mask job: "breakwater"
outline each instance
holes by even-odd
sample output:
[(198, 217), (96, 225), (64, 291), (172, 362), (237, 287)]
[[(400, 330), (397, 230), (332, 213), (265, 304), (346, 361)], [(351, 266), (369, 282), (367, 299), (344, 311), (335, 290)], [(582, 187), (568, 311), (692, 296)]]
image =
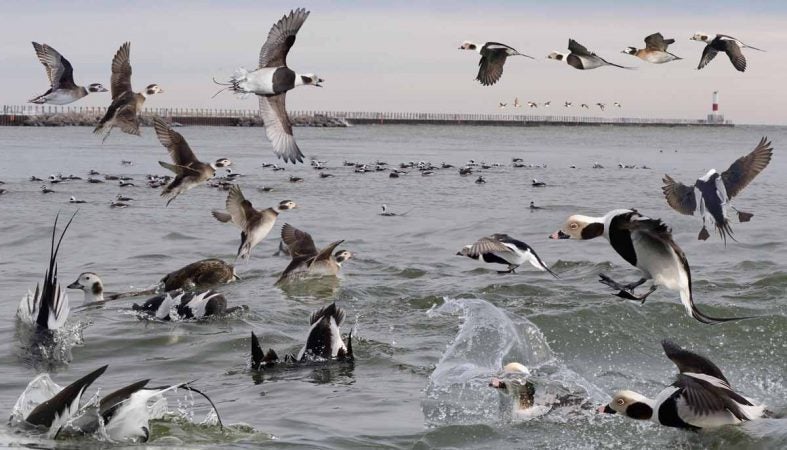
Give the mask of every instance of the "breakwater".
[[(651, 126), (658, 127), (715, 126), (733, 126), (721, 116), (710, 116), (706, 119), (671, 119), (615, 117), (570, 115), (494, 114), (413, 113), (399, 112), (290, 111), (290, 116), (294, 126), (331, 127), (344, 127), (352, 125), (390, 125), (403, 124), (408, 125), (429, 124), (440, 125), (545, 126)], [(21, 106), (4, 106), (0, 118), (0, 125), (15, 126), (94, 126), (107, 110), (102, 107), (66, 107), (25, 105)], [(142, 122), (147, 126), (154, 115), (160, 116), (180, 125), (222, 126), (262, 126), (263, 122), (258, 110), (244, 110), (193, 108), (144, 108), (142, 115)]]

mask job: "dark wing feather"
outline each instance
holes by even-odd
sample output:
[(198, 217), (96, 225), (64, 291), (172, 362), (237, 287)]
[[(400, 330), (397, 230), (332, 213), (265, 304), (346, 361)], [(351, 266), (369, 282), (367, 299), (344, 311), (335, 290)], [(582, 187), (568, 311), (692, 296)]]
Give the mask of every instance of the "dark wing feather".
[(716, 57), (717, 51), (711, 45), (707, 45), (704, 49), (699, 63), (697, 68), (698, 70), (703, 68)]
[(328, 305), (317, 310), (310, 315), (309, 323), (312, 325), (324, 317), (334, 317), (337, 326), (340, 326), (343, 322), (345, 317), (345, 313), (343, 309), (337, 307), (335, 302)]
[(726, 170), (721, 175), (728, 197), (732, 198), (739, 194), (770, 162), (772, 155), (772, 151), (771, 142), (767, 140), (767, 137), (763, 137), (753, 151), (737, 160)]
[(73, 79), (73, 69), (69, 61), (53, 48), (45, 44), (40, 44), (33, 42), (33, 46), (40, 61), (45, 67), (52, 89), (64, 88), (67, 89), (75, 87)]
[(289, 224), (285, 223), (282, 228), (281, 233), (281, 238), (288, 247), (291, 255), (293, 259), (305, 257), (311, 258), (319, 253), (310, 234), (302, 231), (294, 227)]
[(52, 398), (38, 405), (25, 419), (29, 423), (33, 425), (49, 427), (52, 423), (57, 415), (62, 415), (65, 410), (74, 402), (78, 402), (86, 389), (109, 367), (105, 365), (72, 383), (63, 389)]
[(254, 370), (258, 370), (262, 364), (265, 357), (264, 352), (255, 333), (252, 330), (251, 335), (251, 368)]
[(113, 59), (111, 69), (112, 73), (111, 78), (111, 92), (113, 101), (125, 92), (132, 92), (131, 79), (132, 69), (130, 63), (130, 42), (126, 42), (118, 50)]
[(198, 161), (186, 140), (185, 140), (181, 134), (175, 131), (160, 117), (155, 117), (153, 120), (156, 133), (160, 142), (168, 151), (175, 165), (186, 167), (193, 163)]
[(664, 176), (662, 189), (663, 193), (669, 205), (675, 210), (682, 214), (689, 215), (693, 215), (697, 208), (696, 199), (693, 186), (688, 186), (676, 181), (668, 175)]
[(729, 384), (722, 372), (712, 361), (701, 355), (684, 349), (670, 340), (664, 339), (661, 343), (666, 356), (676, 365), (680, 373), (699, 373), (715, 377)]
[(594, 56), (595, 54), (591, 52), (585, 47), (573, 39), (569, 39), (568, 48), (572, 54), (583, 56)]
[(300, 8), (290, 12), (290, 14), (282, 17), (271, 29), (266, 40), (261, 49), (259, 57), (259, 68), (266, 67), (275, 67), (286, 66), (286, 57), (290, 49), (295, 41), (296, 35), (310, 13), (304, 9)]
[(300, 150), (293, 136), (291, 121), (286, 111), (285, 100), (286, 102), (286, 91), (280, 94), (272, 96), (261, 96), (259, 101), (261, 113), (265, 128), (266, 134), (273, 147), (274, 153), (286, 162), (303, 162), (303, 154)]
[(662, 33), (655, 33), (648, 36), (644, 39), (645, 45), (646, 43), (646, 48), (654, 50), (666, 51), (670, 44), (674, 43), (674, 39), (669, 39), (665, 40), (661, 34)]
[(476, 78), (482, 85), (487, 86), (495, 84), (502, 76), (504, 64), (507, 58), (507, 52), (503, 49), (498, 49), (496, 50), (485, 50), (479, 62), (479, 70)]
[(681, 394), (691, 412), (699, 416), (705, 416), (725, 411), (728, 411), (741, 421), (749, 420), (749, 417), (741, 410), (740, 405), (752, 405), (749, 401), (739, 394), (732, 390), (713, 385), (712, 383), (687, 375), (679, 374), (673, 385), (682, 389)]
[(511, 249), (507, 247), (494, 236), (488, 236), (480, 239), (473, 244), (467, 252), (467, 256), (476, 257), (481, 254), (498, 252), (507, 253), (511, 253)]
[(742, 53), (741, 49), (736, 42), (729, 40), (723, 40), (724, 50), (736, 70), (743, 72), (746, 70), (747, 64), (745, 57)]
[(337, 246), (344, 242), (344, 240), (341, 240), (333, 242), (323, 249), (315, 256), (313, 260), (314, 262), (324, 260), (329, 260), (332, 255), (334, 251)]

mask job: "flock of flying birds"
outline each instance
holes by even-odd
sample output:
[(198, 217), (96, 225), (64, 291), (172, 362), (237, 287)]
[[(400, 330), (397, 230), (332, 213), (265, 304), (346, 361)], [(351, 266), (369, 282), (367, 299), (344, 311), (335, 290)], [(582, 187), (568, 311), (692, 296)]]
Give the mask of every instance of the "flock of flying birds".
[[(520, 108), (524, 106), (519, 101), (518, 97), (515, 97), (511, 107), (516, 108)], [(539, 108), (539, 102), (527, 101), (528, 108)], [(606, 110), (607, 105), (606, 103), (598, 102), (595, 105), (602, 111)], [(544, 108), (550, 108), (552, 101), (546, 101), (540, 104), (540, 106)], [(509, 104), (504, 102), (498, 102), (498, 109), (505, 109)], [(564, 108), (569, 108), (573, 107), (573, 102), (565, 101), (563, 105)], [(590, 105), (585, 103), (581, 103), (579, 108), (590, 109)], [(615, 101), (612, 105), (617, 108), (622, 108), (622, 103)]]
[[(600, 282), (613, 288), (620, 298), (642, 302), (659, 286), (678, 292), (688, 315), (704, 325), (746, 319), (750, 317), (714, 318), (698, 309), (694, 302), (689, 262), (665, 223), (632, 210), (613, 210), (601, 217), (573, 215), (549, 238), (587, 240), (603, 236), (623, 259), (643, 272), (641, 279), (624, 285), (601, 273)], [(694, 429), (739, 423), (763, 416), (765, 408), (735, 391), (717, 366), (707, 359), (664, 340), (663, 349), (681, 372), (675, 381), (654, 399), (629, 391), (619, 391), (600, 411), (682, 428)], [(147, 440), (150, 434), (148, 401), (176, 388), (196, 389), (188, 383), (152, 388), (147, 386), (149, 380), (138, 381), (82, 406), (83, 393), (107, 369), (106, 365), (76, 381), (18, 416), (18, 423), (42, 427), (54, 438), (69, 433), (89, 434), (102, 427), (110, 440)], [(267, 134), (276, 155), (290, 163), (304, 160), (292, 134), (292, 127), (285, 109), (286, 92), (300, 85), (319, 86), (323, 80), (313, 74), (298, 74), (286, 66), (286, 57), (309, 12), (297, 8), (274, 24), (261, 50), (257, 70), (239, 69), (223, 87), (238, 94), (258, 96)], [(230, 307), (221, 293), (208, 288), (238, 279), (233, 264), (213, 258), (195, 262), (164, 276), (154, 291), (107, 294), (100, 276), (91, 272), (82, 273), (68, 288), (83, 290), (86, 304), (152, 293), (156, 295), (132, 309), (154, 320), (198, 319), (243, 310), (246, 306)], [(704, 223), (698, 239), (708, 239), (707, 223), (711, 222), (724, 241), (733, 236), (728, 213), (730, 202), (769, 164), (773, 149), (765, 137), (751, 152), (737, 160), (722, 173), (712, 170), (687, 186), (666, 175), (662, 189), (669, 205), (681, 214), (700, 215)], [(306, 343), (298, 354), (280, 358), (273, 349), (265, 352), (252, 332), (251, 367), (258, 371), (283, 363), (295, 364), (319, 361), (353, 361), (352, 332), (345, 339), (339, 331), (346, 314), (333, 303), (312, 313)], [(42, 284), (22, 298), (17, 315), (19, 322), (35, 331), (30, 339), (39, 344), (55, 338), (65, 325), (70, 311), (67, 295), (58, 282), (56, 255), (76, 212), (56, 239), (58, 218), (53, 228), (48, 267)], [(148, 96), (163, 92), (155, 83), (136, 93), (131, 88), (130, 43), (123, 44), (113, 58), (111, 84), (112, 103), (94, 130), (107, 138), (113, 128), (139, 136), (141, 107)], [(343, 241), (335, 241), (319, 250), (309, 234), (286, 223), (281, 229), (282, 249), (292, 260), (276, 283), (296, 281), (308, 276), (335, 276), (352, 254), (337, 248)], [(160, 118), (154, 118), (154, 128), (159, 141), (168, 151), (173, 162), (159, 163), (176, 175), (161, 191), (168, 204), (186, 191), (215, 177), (216, 169), (232, 164), (226, 157), (209, 164), (197, 159), (184, 137)], [(271, 208), (256, 210), (237, 184), (229, 188), (224, 210), (211, 213), (219, 222), (231, 224), (242, 230), (236, 261), (249, 259), (253, 248), (269, 235), (280, 213), (298, 206), (288, 199)], [(506, 265), (505, 273), (512, 273), (525, 262), (558, 278), (531, 246), (506, 234), (488, 235), (462, 248), (457, 254), (486, 263)], [(107, 91), (98, 83), (83, 87), (74, 84), (72, 65), (50, 46), (33, 43), (37, 55), (46, 68), (52, 89), (30, 101), (37, 103), (67, 104), (93, 92)], [(527, 56), (504, 44), (489, 42), (481, 46), (466, 41), (461, 48), (481, 53), (477, 80), (487, 86), (499, 81), (507, 56)], [(707, 43), (698, 68), (706, 66), (720, 50), (726, 53), (737, 70), (744, 71), (747, 64), (740, 49), (753, 48), (730, 36), (697, 34), (692, 39)], [(583, 71), (608, 65), (619, 68), (570, 39), (568, 55), (554, 52), (548, 56)], [(628, 48), (625, 52), (655, 64), (681, 59), (666, 50), (673, 41), (657, 33), (647, 37), (645, 49)], [(522, 365), (508, 364), (505, 374), (527, 375)], [(633, 292), (646, 281), (653, 281), (649, 291), (640, 296)], [(750, 221), (753, 214), (736, 210), (740, 223)], [(514, 384), (497, 381), (492, 386), (507, 389)], [(532, 397), (532, 387), (518, 394)], [(383, 205), (383, 215), (393, 215)]]

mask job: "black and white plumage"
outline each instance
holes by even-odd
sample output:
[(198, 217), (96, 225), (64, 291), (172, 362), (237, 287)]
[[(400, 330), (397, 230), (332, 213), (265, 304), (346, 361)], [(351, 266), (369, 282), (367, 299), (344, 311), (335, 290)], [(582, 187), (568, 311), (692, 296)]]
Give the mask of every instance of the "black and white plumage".
[(644, 61), (655, 64), (660, 64), (683, 59), (667, 51), (669, 45), (673, 44), (676, 40), (672, 39), (664, 39), (661, 33), (655, 33), (648, 36), (644, 39), (646, 46), (642, 50), (635, 47), (628, 47), (622, 52), (639, 58)]
[(484, 86), (490, 86), (495, 84), (502, 76), (504, 64), (509, 56), (523, 56), (534, 60), (533, 57), (523, 54), (508, 45), (496, 42), (487, 42), (482, 46), (466, 40), (459, 48), (461, 50), (467, 50), (476, 51), (482, 56), (478, 63), (479, 69), (476, 79)]
[(352, 258), (352, 253), (346, 250), (339, 250), (333, 253), (337, 246), (345, 240), (334, 241), (326, 247), (320, 250), (317, 249), (310, 234), (300, 230), (288, 224), (284, 224), (281, 231), (281, 238), (288, 248), (292, 259), (275, 284), (278, 284), (286, 280), (293, 280), (307, 275), (326, 276), (337, 276), (344, 262)]
[(226, 298), (222, 294), (212, 290), (201, 292), (186, 292), (182, 290), (177, 290), (154, 296), (140, 305), (136, 303), (132, 305), (132, 310), (151, 318), (164, 321), (178, 320), (201, 319), (214, 316), (222, 316), (244, 309), (244, 307), (228, 307)]
[(719, 368), (711, 361), (705, 357), (682, 348), (669, 340), (663, 340), (662, 346), (667, 357), (678, 367), (679, 373), (673, 383), (652, 399), (635, 392), (625, 390), (617, 392), (610, 403), (598, 409), (606, 413), (623, 415), (638, 420), (649, 420), (664, 426), (695, 430), (736, 424), (761, 418), (765, 412), (765, 407), (755, 403), (734, 390)]
[[(697, 213), (702, 217), (703, 226), (697, 239), (705, 240), (710, 236), (705, 226), (706, 220), (714, 224), (719, 234), (725, 242), (728, 236), (732, 238), (732, 230), (729, 223), (727, 209), (732, 198), (739, 194), (770, 162), (773, 149), (768, 138), (764, 136), (752, 152), (738, 159), (726, 170), (720, 174), (714, 168), (696, 181), (693, 186), (688, 186), (676, 181), (667, 174), (663, 179), (664, 184), (662, 190), (669, 205), (681, 214), (690, 215)], [(740, 222), (747, 222), (752, 218), (753, 214), (736, 210)]]
[(542, 271), (548, 272), (556, 278), (559, 278), (543, 261), (537, 254), (532, 247), (521, 241), (512, 238), (508, 235), (503, 233), (497, 233), (490, 236), (483, 237), (474, 243), (464, 247), (456, 254), (460, 256), (466, 256), (472, 259), (488, 263), (494, 263), (508, 265), (508, 270), (499, 272), (500, 273), (514, 273), (519, 266), (525, 263), (529, 263), (534, 267)]
[(589, 50), (573, 39), (569, 39), (568, 48), (570, 52), (568, 55), (556, 51), (549, 54), (546, 58), (560, 61), (564, 61), (569, 65), (579, 70), (588, 70), (606, 66), (612, 66), (625, 69), (631, 68), (609, 62)]
[(724, 34), (717, 34), (712, 40), (707, 33), (697, 32), (690, 39), (708, 44), (704, 48), (697, 70), (702, 69), (714, 59), (718, 52), (722, 52), (726, 53), (735, 69), (741, 72), (745, 71), (747, 67), (747, 62), (745, 57), (742, 52), (742, 48), (748, 48), (759, 51), (765, 51), (758, 48), (750, 46), (735, 38)]
[(130, 42), (126, 42), (119, 49), (113, 58), (112, 64), (111, 89), (112, 101), (105, 114), (94, 129), (95, 134), (104, 133), (103, 141), (108, 138), (112, 128), (117, 127), (125, 133), (140, 136), (139, 127), (140, 123), (139, 116), (142, 111), (142, 107), (147, 97), (163, 91), (157, 84), (149, 84), (143, 92), (136, 93), (132, 91), (131, 80), (132, 70), (130, 62)]
[(27, 295), (21, 300), (17, 312), (17, 318), (28, 326), (45, 330), (57, 330), (65, 326), (70, 310), (68, 297), (65, 291), (61, 289), (57, 276), (58, 269), (57, 264), (57, 256), (63, 239), (77, 212), (75, 212), (64, 228), (55, 246), (55, 236), (59, 214), (56, 216), (52, 232), (49, 262), (41, 289), (36, 285), (35, 293), (28, 290)]
[[(658, 219), (651, 219), (642, 215), (635, 210), (621, 209), (610, 211), (602, 217), (592, 217), (581, 215), (574, 215), (569, 218), (561, 229), (550, 235), (551, 239), (574, 239), (587, 240), (602, 236), (608, 241), (614, 250), (630, 264), (638, 268), (642, 273), (642, 278), (636, 282), (625, 285), (616, 282), (604, 274), (600, 274), (600, 282), (620, 291), (616, 295), (622, 298), (644, 302), (646, 298), (660, 286), (679, 292), (681, 301), (688, 315), (702, 323), (713, 324), (744, 319), (749, 317), (714, 318), (698, 310), (694, 302), (690, 269), (688, 261), (683, 251), (673, 240), (670, 228)], [(653, 284), (648, 292), (641, 296), (635, 296), (632, 290), (651, 279)]]
[(236, 258), (246, 260), (250, 257), (251, 250), (263, 240), (271, 231), (280, 212), (296, 208), (295, 202), (288, 200), (281, 201), (277, 206), (259, 210), (255, 209), (250, 201), (246, 199), (238, 185), (233, 185), (230, 189), (226, 202), (226, 212), (217, 210), (212, 211), (212, 215), (220, 222), (233, 224), (241, 230), (241, 241)]
[(90, 93), (101, 92), (107, 92), (107, 90), (101, 83), (93, 83), (86, 87), (76, 85), (73, 78), (73, 68), (70, 62), (58, 52), (54, 49), (46, 44), (40, 44), (32, 41), (33, 47), (40, 62), (44, 65), (51, 88), (44, 93), (30, 100), (29, 103), (63, 105), (69, 104), (86, 96)]
[(285, 102), (287, 92), (298, 86), (309, 85), (320, 87), (324, 80), (313, 74), (298, 74), (287, 66), (286, 58), (295, 41), (298, 32), (310, 13), (301, 7), (282, 17), (271, 29), (260, 51), (258, 67), (255, 71), (248, 71), (242, 68), (238, 69), (226, 84), (227, 88), (243, 97), (252, 94), (259, 96), (260, 109), (268, 138), (273, 146), (274, 153), (286, 162), (303, 162), (303, 155), (293, 137), (291, 121), (286, 111)]
[(159, 162), (161, 166), (175, 173), (176, 177), (162, 190), (161, 197), (168, 197), (167, 206), (181, 194), (197, 186), (214, 177), (217, 167), (224, 167), (224, 163), (205, 163), (197, 159), (187, 142), (180, 133), (176, 132), (160, 117), (155, 117), (153, 120), (155, 131), (160, 142), (168, 151), (173, 163)]
[(161, 284), (164, 291), (173, 291), (179, 289), (191, 290), (210, 287), (215, 285), (228, 283), (239, 279), (234, 270), (234, 266), (220, 259), (214, 258), (208, 258), (192, 263), (168, 274), (161, 279)]

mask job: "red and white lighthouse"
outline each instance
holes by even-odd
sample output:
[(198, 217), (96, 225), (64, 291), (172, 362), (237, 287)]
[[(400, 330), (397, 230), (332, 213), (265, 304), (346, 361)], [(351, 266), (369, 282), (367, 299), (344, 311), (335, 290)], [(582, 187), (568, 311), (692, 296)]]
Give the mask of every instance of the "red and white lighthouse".
[(711, 124), (720, 124), (724, 123), (724, 117), (719, 111), (719, 91), (713, 91), (712, 100), (712, 109), (711, 113), (707, 117), (707, 122)]
[(717, 115), (719, 108), (719, 94), (718, 90), (713, 92), (712, 103), (712, 112)]

